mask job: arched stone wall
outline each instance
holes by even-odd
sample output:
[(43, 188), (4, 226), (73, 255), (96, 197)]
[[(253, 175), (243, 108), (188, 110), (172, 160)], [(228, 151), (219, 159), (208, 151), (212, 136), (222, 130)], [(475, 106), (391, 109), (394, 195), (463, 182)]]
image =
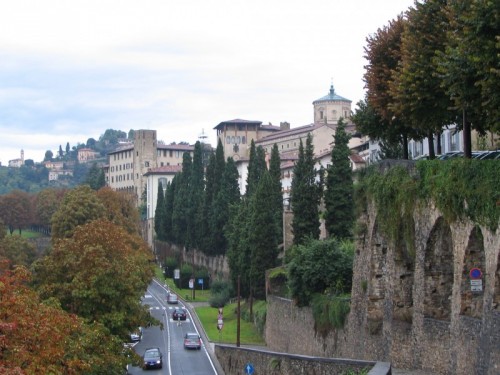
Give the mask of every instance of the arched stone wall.
[(471, 280), (469, 274), (471, 269), (478, 268), (484, 272), (486, 268), (485, 256), (482, 232), (479, 227), (474, 227), (469, 237), (469, 240), (465, 252), (461, 288), (461, 301), (460, 314), (466, 316), (480, 319), (483, 313), (483, 291), (472, 291)]
[(429, 237), (425, 251), (425, 290), (424, 313), (426, 317), (442, 320), (449, 320), (451, 312), (451, 298), (453, 282), (453, 247), (450, 228), (441, 216), (436, 222)]

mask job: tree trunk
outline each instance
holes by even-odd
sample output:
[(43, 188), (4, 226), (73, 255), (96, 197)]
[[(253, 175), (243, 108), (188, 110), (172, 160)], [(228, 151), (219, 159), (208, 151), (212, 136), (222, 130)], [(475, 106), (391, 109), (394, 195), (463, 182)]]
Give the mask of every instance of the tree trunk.
[(435, 160), (434, 142), (434, 135), (432, 131), (429, 131), (428, 136), (428, 141), (429, 155), (429, 159), (433, 160), (434, 158)]
[(436, 140), (437, 146), (437, 155), (441, 155), (442, 154), (442, 150), (441, 137), (442, 132), (441, 131), (436, 134), (437, 136), (437, 142)]
[(406, 134), (403, 134), (402, 142), (403, 144), (403, 159), (407, 160), (409, 159), (408, 152), (408, 139)]
[(463, 110), (463, 139), (464, 157), (469, 158), (469, 160), (472, 156), (471, 151), (471, 125), (470, 121), (467, 120), (465, 110)]

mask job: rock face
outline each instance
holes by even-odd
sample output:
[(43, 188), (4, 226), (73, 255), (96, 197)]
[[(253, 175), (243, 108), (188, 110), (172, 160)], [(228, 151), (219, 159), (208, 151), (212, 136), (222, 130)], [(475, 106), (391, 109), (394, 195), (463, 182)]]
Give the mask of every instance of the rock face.
[(430, 202), (413, 213), (409, 236), (412, 240), (389, 241), (380, 230), (375, 207), (369, 202), (367, 211), (359, 223), (365, 230), (357, 239), (350, 315), (344, 330), (332, 332), (325, 338), (315, 335), (313, 318), (309, 310), (296, 308), (290, 300), (268, 297), (266, 340), (271, 350), (323, 356), (385, 361), (392, 362), (394, 367), (427, 370), (437, 374), (500, 374), (500, 230), (492, 231), (468, 221), (449, 223)]

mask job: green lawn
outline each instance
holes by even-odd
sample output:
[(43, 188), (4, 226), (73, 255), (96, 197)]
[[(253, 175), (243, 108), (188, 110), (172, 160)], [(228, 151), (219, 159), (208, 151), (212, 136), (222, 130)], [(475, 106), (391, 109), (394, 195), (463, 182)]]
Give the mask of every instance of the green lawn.
[[(217, 326), (218, 318), (218, 309), (211, 307), (198, 307), (195, 309), (198, 316), (210, 341), (218, 343), (227, 343), (236, 344), (237, 332), (237, 316), (236, 312), (237, 304), (233, 303), (225, 306), (223, 310), (223, 327), (221, 331), (219, 331)], [(240, 319), (240, 343), (246, 345), (265, 345), (265, 342), (252, 323)]]
[[(44, 236), (43, 234), (36, 232), (28, 230), (24, 230), (24, 228), (21, 232), (21, 237), (27, 239), (31, 238), (35, 238)], [(19, 235), (19, 231), (17, 230), (15, 230), (12, 235)], [(6, 235), (10, 235), (10, 233), (7, 229), (6, 231)]]
[[(237, 303), (233, 303), (225, 306), (223, 310), (223, 327), (220, 332), (217, 327), (218, 319), (218, 309), (210, 307), (199, 307), (195, 308), (196, 313), (210, 341), (218, 343), (229, 343), (236, 344), (237, 328), (237, 317), (236, 313)], [(240, 343), (243, 345), (265, 345), (264, 339), (259, 333), (253, 324), (240, 319)], [(176, 293), (183, 299), (188, 301), (192, 301), (192, 289), (180, 289), (175, 286), (173, 279), (169, 278), (165, 280), (169, 288)], [(211, 295), (210, 290), (195, 290), (195, 302), (209, 302)], [(158, 267), (156, 270), (156, 276), (158, 280), (164, 280), (162, 270)]]

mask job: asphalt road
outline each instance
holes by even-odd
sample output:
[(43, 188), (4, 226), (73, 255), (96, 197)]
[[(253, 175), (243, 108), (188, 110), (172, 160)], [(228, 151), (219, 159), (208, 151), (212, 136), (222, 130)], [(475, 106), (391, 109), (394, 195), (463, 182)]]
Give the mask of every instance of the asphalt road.
[(185, 307), (181, 301), (176, 305), (171, 305), (167, 304), (166, 299), (167, 291), (164, 286), (154, 281), (148, 289), (142, 300), (143, 304), (150, 306), (150, 314), (162, 322), (164, 326), (163, 330), (156, 326), (144, 328), (143, 333), (142, 340), (134, 345), (134, 350), (141, 356), (148, 347), (159, 347), (163, 354), (163, 368), (144, 370), (138, 367), (129, 367), (129, 373), (134, 375), (137, 374), (202, 375), (218, 374), (205, 346), (206, 342), (202, 339), (202, 346), (201, 350), (186, 350), (183, 346), (183, 340), (185, 332), (196, 332), (200, 334), (195, 325), (188, 309), (186, 309), (188, 315), (186, 321), (177, 322), (172, 319), (171, 315), (175, 307)]

